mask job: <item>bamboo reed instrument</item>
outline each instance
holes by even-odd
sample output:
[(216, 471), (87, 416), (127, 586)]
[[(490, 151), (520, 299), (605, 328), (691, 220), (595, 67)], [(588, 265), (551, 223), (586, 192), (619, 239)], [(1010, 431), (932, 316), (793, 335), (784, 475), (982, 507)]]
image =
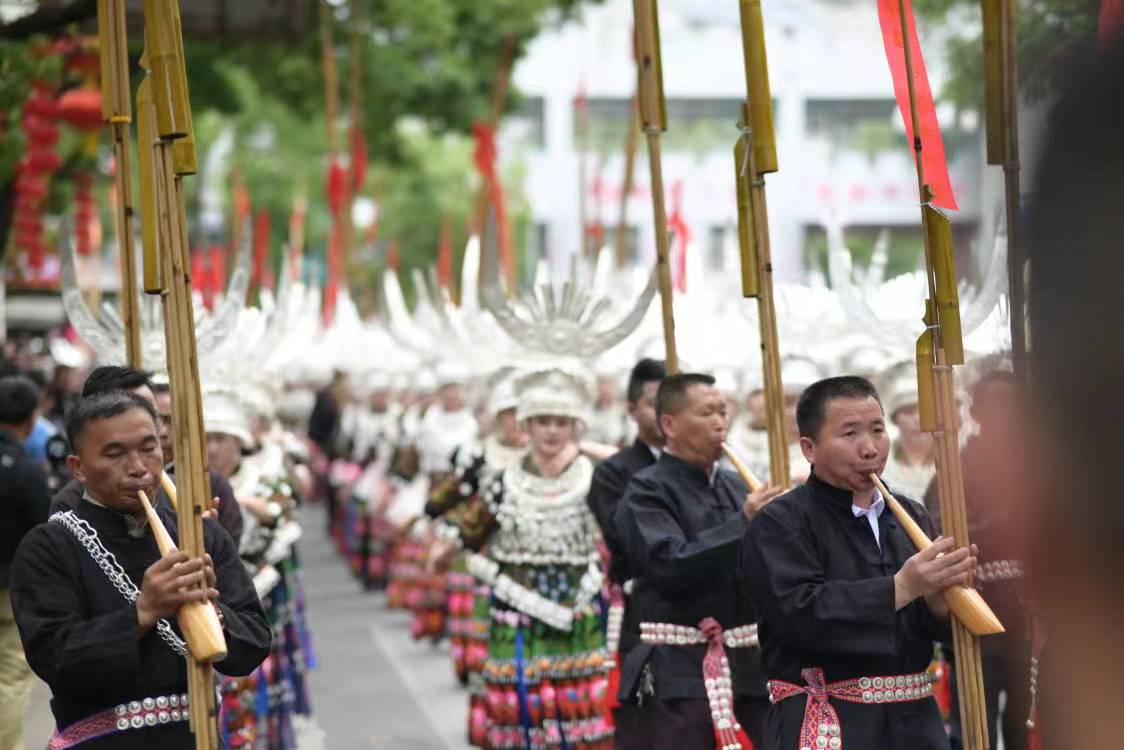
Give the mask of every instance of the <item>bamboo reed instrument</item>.
[(667, 127), (666, 107), (663, 87), (657, 0), (633, 0), (635, 32), (635, 43), (638, 71), (638, 97), (640, 123), (647, 140), (657, 259), (657, 270), (661, 302), (665, 349), (665, 366), (668, 374), (676, 374), (679, 370), (675, 333), (672, 287), (668, 243), (667, 220), (662, 172), (661, 134)]
[(987, 163), (1002, 165), (1004, 172), (1005, 203), (1012, 356), (1015, 373), (1025, 374), (1027, 351), (1027, 337), (1025, 327), (1025, 260), (1023, 256), (1019, 223), (1020, 207), (1020, 171), (1018, 125), (1018, 38), (1016, 21), (1017, 7), (1015, 0), (981, 0), (983, 32), (984, 82)]
[[(192, 558), (205, 554), (202, 518), (211, 497), (207, 472), (194, 318), (191, 292), (183, 177), (196, 173), (196, 162), (178, 0), (144, 0), (145, 51), (141, 59), (148, 73), (138, 90), (137, 107), (142, 170), (141, 176), (143, 220), (146, 238), (150, 235), (156, 240), (145, 246), (145, 291), (162, 296), (168, 370), (172, 399), (172, 419), (175, 442), (179, 546)], [(193, 655), (188, 665), (189, 719), (197, 750), (215, 750), (219, 747), (213, 671), (210, 663)]]
[[(211, 662), (223, 659), (227, 653), (227, 647), (221, 624), (214, 607), (210, 603), (197, 601), (183, 605), (177, 614), (177, 620), (192, 657), (201, 661)], [(160, 519), (146, 494), (142, 490), (139, 495), (147, 516), (161, 556), (168, 556), (179, 549)]]
[(739, 0), (747, 99), (742, 105), (741, 126), (742, 133), (735, 146), (734, 155), (743, 297), (757, 299), (771, 481), (775, 485), (787, 488), (791, 486), (791, 473), (786, 432), (786, 405), (781, 373), (776, 313), (774, 301), (770, 241), (764, 175), (778, 170), (762, 10), (760, 0)]
[(122, 322), (125, 328), (126, 360), (130, 365), (140, 367), (142, 363), (134, 236), (135, 230), (130, 162), (130, 125), (132, 118), (129, 78), (125, 0), (97, 0), (97, 11), (103, 119), (109, 124), (114, 146), (116, 201), (114, 218), (121, 272), (121, 291), (119, 296)]
[(749, 487), (751, 492), (759, 492), (766, 486), (755, 475), (745, 462), (728, 443), (723, 443), (722, 447), (723, 451), (728, 459)]
[(173, 508), (174, 509), (178, 510), (178, 500), (175, 486), (172, 480), (166, 472), (161, 472), (160, 480), (161, 486), (168, 498)]
[[(980, 594), (974, 588), (958, 585), (946, 589), (943, 594), (953, 614), (976, 636), (991, 635), (1005, 632), (1005, 628)], [(926, 549), (933, 543), (913, 518), (889, 491), (877, 475), (871, 473), (871, 478), (881, 493), (887, 505), (919, 551)]]
[[(921, 210), (928, 290), (923, 319), (927, 328), (917, 341), (917, 358), (921, 430), (932, 433), (936, 452), (936, 476), (944, 530), (960, 546), (969, 546), (967, 515), (959, 450), (957, 411), (952, 366), (964, 362), (950, 221), (931, 205), (932, 191), (926, 181), (923, 159), (923, 142), (916, 96), (910, 22), (905, 0), (897, 0), (912, 129), (914, 135), (913, 148)], [(985, 750), (990, 746), (979, 641), (967, 622), (954, 610), (951, 626), (955, 651), (960, 713), (964, 747), (970, 750)]]
[(616, 231), (615, 256), (617, 267), (623, 269), (628, 265), (629, 255), (628, 216), (628, 201), (633, 189), (636, 148), (640, 126), (638, 120), (638, 101), (635, 95), (630, 99), (630, 107), (626, 129), (626, 139), (624, 153), (624, 170)]

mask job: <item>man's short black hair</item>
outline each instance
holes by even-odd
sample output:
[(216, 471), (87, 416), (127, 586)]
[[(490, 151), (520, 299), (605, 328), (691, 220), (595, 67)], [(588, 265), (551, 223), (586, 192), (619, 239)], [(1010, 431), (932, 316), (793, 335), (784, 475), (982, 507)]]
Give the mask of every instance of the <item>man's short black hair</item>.
[(828, 402), (838, 399), (859, 399), (874, 398), (881, 406), (881, 400), (874, 385), (867, 379), (857, 376), (839, 376), (821, 380), (806, 388), (798, 400), (796, 411), (796, 419), (800, 436), (815, 439), (823, 425)]
[(86, 379), (81, 396), (85, 397), (100, 393), (112, 391), (132, 391), (143, 386), (151, 387), (152, 372), (129, 366), (100, 366), (92, 371)]
[(674, 415), (681, 410), (686, 400), (686, 394), (690, 388), (697, 385), (714, 386), (716, 381), (713, 376), (701, 373), (680, 373), (667, 376), (662, 380), (657, 393), (656, 406), (657, 419), (661, 421), (664, 415)]
[(9, 425), (20, 425), (30, 419), (39, 405), (40, 390), (31, 379), (23, 375), (11, 375), (0, 378), (0, 424)]
[(77, 451), (78, 441), (90, 423), (118, 416), (134, 409), (140, 409), (149, 415), (155, 425), (157, 421), (157, 414), (150, 401), (130, 391), (110, 390), (77, 399), (67, 412), (66, 428), (67, 438), (72, 450)]
[(662, 381), (666, 376), (666, 368), (663, 361), (649, 358), (643, 358), (632, 368), (627, 387), (626, 398), (629, 403), (635, 403), (642, 399), (644, 388), (648, 383)]

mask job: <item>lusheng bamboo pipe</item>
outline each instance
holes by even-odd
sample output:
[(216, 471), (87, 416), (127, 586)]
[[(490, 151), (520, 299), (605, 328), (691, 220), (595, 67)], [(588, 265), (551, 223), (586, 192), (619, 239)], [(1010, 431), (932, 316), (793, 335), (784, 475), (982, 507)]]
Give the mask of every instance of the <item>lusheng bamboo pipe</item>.
[(660, 138), (667, 125), (666, 108), (663, 89), (657, 2), (653, 0), (633, 0), (638, 78), (638, 96), (640, 121), (647, 140), (656, 247), (658, 281), (660, 290), (665, 349), (665, 366), (668, 374), (677, 374), (679, 369), (676, 341), (668, 242), (667, 219), (663, 185)]
[(161, 486), (168, 498), (173, 508), (178, 510), (178, 502), (176, 489), (174, 483), (167, 473), (162, 471), (161, 473), (160, 480)]
[(735, 161), (738, 202), (739, 239), (742, 261), (743, 297), (757, 297), (762, 361), (762, 379), (765, 401), (771, 477), (774, 484), (787, 488), (791, 486), (785, 397), (781, 375), (776, 313), (773, 292), (771, 253), (764, 175), (778, 170), (762, 10), (759, 0), (740, 0), (739, 4), (747, 98), (742, 107), (741, 124), (742, 134), (735, 149)]
[(130, 365), (140, 367), (142, 362), (134, 235), (135, 229), (130, 162), (130, 132), (131, 112), (124, 0), (97, 0), (97, 10), (103, 117), (110, 127), (114, 146), (116, 201), (114, 216), (121, 273), (120, 310), (125, 331), (126, 359)]
[[(177, 515), (180, 547), (192, 558), (205, 554), (202, 518), (211, 498), (206, 466), (197, 353), (190, 283), (190, 265), (182, 177), (196, 171), (178, 0), (145, 0), (146, 61), (152, 63), (148, 79), (151, 89), (155, 145), (152, 149), (152, 202), (164, 287), (158, 290), (163, 300), (168, 373), (171, 387), (173, 428), (176, 438), (177, 479), (179, 484)], [(216, 702), (211, 663), (193, 653), (188, 665), (189, 722), (197, 750), (216, 750), (219, 746)]]
[[(962, 341), (952, 339), (953, 334), (959, 335), (959, 328), (944, 318), (958, 307), (949, 289), (955, 289), (955, 271), (952, 263), (950, 239), (944, 244), (946, 224), (937, 231), (939, 213), (928, 207), (933, 194), (925, 179), (922, 138), (916, 99), (910, 18), (905, 0), (897, 1), (911, 122), (914, 136), (912, 144), (922, 213), (923, 238), (929, 294), (925, 313), (926, 331), (917, 351), (932, 350), (933, 361), (919, 368), (919, 377), (926, 373), (931, 378), (935, 423), (932, 430), (936, 450), (937, 482), (945, 528), (961, 547), (969, 544), (962, 473), (957, 436), (956, 410), (951, 366), (962, 347)], [(986, 750), (990, 745), (979, 642), (963, 620), (955, 616), (951, 624), (955, 649), (960, 711), (964, 746), (969, 750)]]
[[(211, 662), (223, 659), (227, 654), (227, 647), (221, 624), (214, 606), (207, 602), (196, 601), (183, 605), (177, 614), (177, 620), (184, 638), (193, 657), (201, 661)], [(178, 548), (160, 519), (145, 492), (139, 491), (139, 496), (155, 538), (160, 555), (165, 557), (177, 551)]]
[(742, 477), (752, 492), (757, 493), (766, 487), (755, 475), (745, 462), (728, 443), (723, 443), (722, 448), (726, 456), (735, 469)]
[[(980, 594), (974, 588), (958, 585), (946, 589), (943, 594), (953, 614), (976, 636), (997, 634), (1005, 632), (1005, 628)], [(870, 474), (871, 478), (878, 488), (887, 505), (919, 551), (926, 549), (933, 544), (924, 531), (890, 492), (876, 474)]]

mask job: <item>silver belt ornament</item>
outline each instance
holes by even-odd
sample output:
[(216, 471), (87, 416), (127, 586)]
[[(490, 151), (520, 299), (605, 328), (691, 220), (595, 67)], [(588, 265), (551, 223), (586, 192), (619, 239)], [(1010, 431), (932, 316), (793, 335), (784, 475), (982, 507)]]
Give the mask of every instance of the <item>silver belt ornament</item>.
[(118, 730), (123, 731), (189, 720), (189, 696), (185, 693), (171, 696), (148, 697), (141, 700), (118, 705), (112, 710), (117, 718), (116, 725)]

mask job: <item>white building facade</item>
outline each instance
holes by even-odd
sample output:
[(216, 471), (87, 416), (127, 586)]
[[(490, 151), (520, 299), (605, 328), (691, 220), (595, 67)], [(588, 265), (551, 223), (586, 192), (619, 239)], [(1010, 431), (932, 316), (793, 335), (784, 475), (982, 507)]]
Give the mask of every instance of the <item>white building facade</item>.
[[(801, 0), (764, 4), (779, 170), (766, 178), (775, 273), (779, 280), (802, 280), (818, 270), (825, 218), (833, 215), (860, 236), (886, 228), (920, 248), (916, 175), (895, 100), (874, 4), (848, 0)], [(631, 41), (632, 1), (611, 0), (585, 10), (581, 18), (542, 33), (515, 67), (514, 81), (525, 100), (504, 126), (501, 153), (506, 160), (520, 160), (525, 175), (522, 190), (531, 207), (534, 229), (526, 239), (529, 256), (545, 254), (559, 271), (582, 245), (580, 201), (584, 195), (586, 224), (602, 221), (606, 241), (614, 240), (624, 168), (625, 129), (636, 80)], [(660, 9), (663, 72), (669, 122), (663, 141), (663, 168), (669, 214), (678, 204), (695, 242), (692, 252), (702, 252), (710, 268), (737, 273), (730, 252), (736, 220), (733, 148), (739, 134), (736, 121), (746, 93), (738, 5), (734, 0), (661, 0)], [(982, 150), (976, 117), (939, 108), (954, 189), (961, 210), (954, 215), (958, 253), (968, 258), (981, 217)], [(655, 255), (646, 146), (642, 136), (638, 142), (634, 184), (627, 210), (634, 255), (648, 261)], [(922, 32), (933, 92), (940, 92), (943, 44)], [(583, 130), (576, 100), (584, 98), (587, 125)], [(584, 170), (585, 189), (578, 185)]]

